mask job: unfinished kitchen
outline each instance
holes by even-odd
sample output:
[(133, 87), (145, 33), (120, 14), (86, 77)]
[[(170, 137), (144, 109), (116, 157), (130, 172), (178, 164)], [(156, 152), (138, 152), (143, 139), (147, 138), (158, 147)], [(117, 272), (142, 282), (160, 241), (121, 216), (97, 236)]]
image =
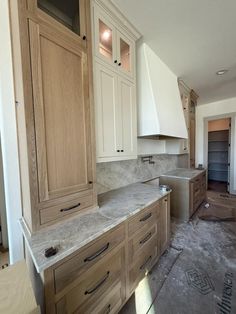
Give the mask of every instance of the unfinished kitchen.
[[(226, 3), (208, 0), (201, 3), (184, 0), (181, 4), (172, 1), (110, 0), (0, 0), (0, 124), (1, 182), (0, 235), (0, 313), (93, 314), (197, 314), (236, 313), (236, 300), (233, 292), (236, 282), (236, 70), (235, 64), (236, 44), (232, 42), (236, 27), (235, 16), (236, 5), (233, 0)], [(224, 11), (227, 16), (221, 24), (220, 18)], [(192, 19), (196, 12), (199, 19)]]

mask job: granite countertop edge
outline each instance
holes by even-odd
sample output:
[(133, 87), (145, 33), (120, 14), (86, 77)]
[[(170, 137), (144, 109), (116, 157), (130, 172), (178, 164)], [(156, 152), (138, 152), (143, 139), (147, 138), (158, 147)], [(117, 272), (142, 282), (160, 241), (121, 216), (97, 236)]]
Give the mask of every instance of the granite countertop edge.
[[(40, 273), (59, 262), (70, 255), (81, 249), (94, 240), (110, 230), (138, 213), (142, 210), (170, 193), (171, 191), (164, 192), (160, 191), (158, 187), (140, 183), (136, 183), (122, 188), (104, 193), (98, 196), (104, 199), (108, 196), (108, 202), (104, 201), (100, 208), (95, 210), (93, 209), (88, 211), (84, 214), (69, 218), (65, 221), (58, 223), (55, 225), (42, 229), (42, 230), (31, 235), (29, 230), (23, 218), (19, 219), (20, 227), (25, 239), (25, 241), (30, 253), (36, 269), (38, 273)], [(98, 230), (93, 231), (91, 225), (91, 234), (83, 239), (78, 241), (77, 238), (73, 243), (73, 239), (71, 240), (72, 244), (61, 251), (59, 250), (57, 254), (47, 259), (44, 256), (44, 251), (49, 245), (46, 246), (46, 241), (50, 243), (50, 233), (53, 234), (63, 227), (69, 229), (69, 224), (78, 223), (83, 224), (83, 219), (90, 215), (96, 214), (95, 220), (96, 218), (101, 219), (100, 227), (98, 223)], [(148, 193), (155, 194), (144, 203), (137, 207), (134, 199), (134, 206), (131, 199), (131, 204), (129, 209), (125, 209), (125, 214), (121, 213), (117, 218), (114, 214), (117, 207), (113, 211), (112, 204), (109, 208), (109, 202), (112, 202), (115, 198), (115, 202), (119, 202), (119, 197), (122, 198), (123, 194), (123, 190), (127, 189), (126, 193), (135, 188), (141, 188)], [(44, 233), (49, 235), (49, 240), (44, 236), (44, 241), (40, 242), (40, 237), (43, 238)], [(36, 241), (36, 245), (32, 245), (32, 238)], [(70, 238), (64, 240), (70, 243)], [(116, 193), (116, 195), (113, 200), (112, 195)], [(51, 241), (56, 243), (56, 238)], [(91, 216), (87, 218), (91, 220)], [(45, 246), (41, 245), (45, 242)], [(60, 242), (57, 238), (58, 242)]]

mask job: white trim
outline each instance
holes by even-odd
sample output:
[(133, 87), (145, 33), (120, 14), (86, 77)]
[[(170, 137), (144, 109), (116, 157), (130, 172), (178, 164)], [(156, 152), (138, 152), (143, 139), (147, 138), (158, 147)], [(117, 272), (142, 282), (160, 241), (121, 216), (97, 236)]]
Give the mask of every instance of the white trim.
[(12, 58), (11, 34), (10, 29), (9, 6), (9, 0), (0, 0), (0, 43), (1, 41), (0, 57), (0, 121), (4, 175), (5, 193), (7, 217), (8, 231), (9, 245), (10, 263), (12, 264), (24, 258), (24, 253), (23, 238), (18, 221), (22, 217), (21, 189), (20, 180), (19, 159), (18, 148), (16, 115), (14, 87), (13, 67)]

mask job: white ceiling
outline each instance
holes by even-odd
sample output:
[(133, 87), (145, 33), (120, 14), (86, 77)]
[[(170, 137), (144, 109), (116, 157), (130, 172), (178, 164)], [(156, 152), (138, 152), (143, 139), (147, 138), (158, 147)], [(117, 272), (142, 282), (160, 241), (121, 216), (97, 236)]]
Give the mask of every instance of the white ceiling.
[[(171, 69), (177, 76), (182, 78), (189, 87), (194, 89), (199, 95), (199, 104), (202, 104), (218, 100), (236, 96), (236, 0), (126, 0), (111, 0), (120, 10), (141, 33), (145, 41)], [(229, 69), (228, 73), (222, 76), (216, 76), (216, 72), (221, 69)]]

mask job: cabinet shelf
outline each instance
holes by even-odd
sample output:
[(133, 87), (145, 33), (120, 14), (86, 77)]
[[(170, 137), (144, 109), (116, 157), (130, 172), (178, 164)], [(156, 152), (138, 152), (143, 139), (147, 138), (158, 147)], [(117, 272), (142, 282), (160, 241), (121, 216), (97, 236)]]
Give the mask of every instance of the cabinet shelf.
[(208, 150), (208, 153), (210, 153), (217, 152), (215, 153), (220, 152), (224, 152), (228, 153), (228, 150)]

